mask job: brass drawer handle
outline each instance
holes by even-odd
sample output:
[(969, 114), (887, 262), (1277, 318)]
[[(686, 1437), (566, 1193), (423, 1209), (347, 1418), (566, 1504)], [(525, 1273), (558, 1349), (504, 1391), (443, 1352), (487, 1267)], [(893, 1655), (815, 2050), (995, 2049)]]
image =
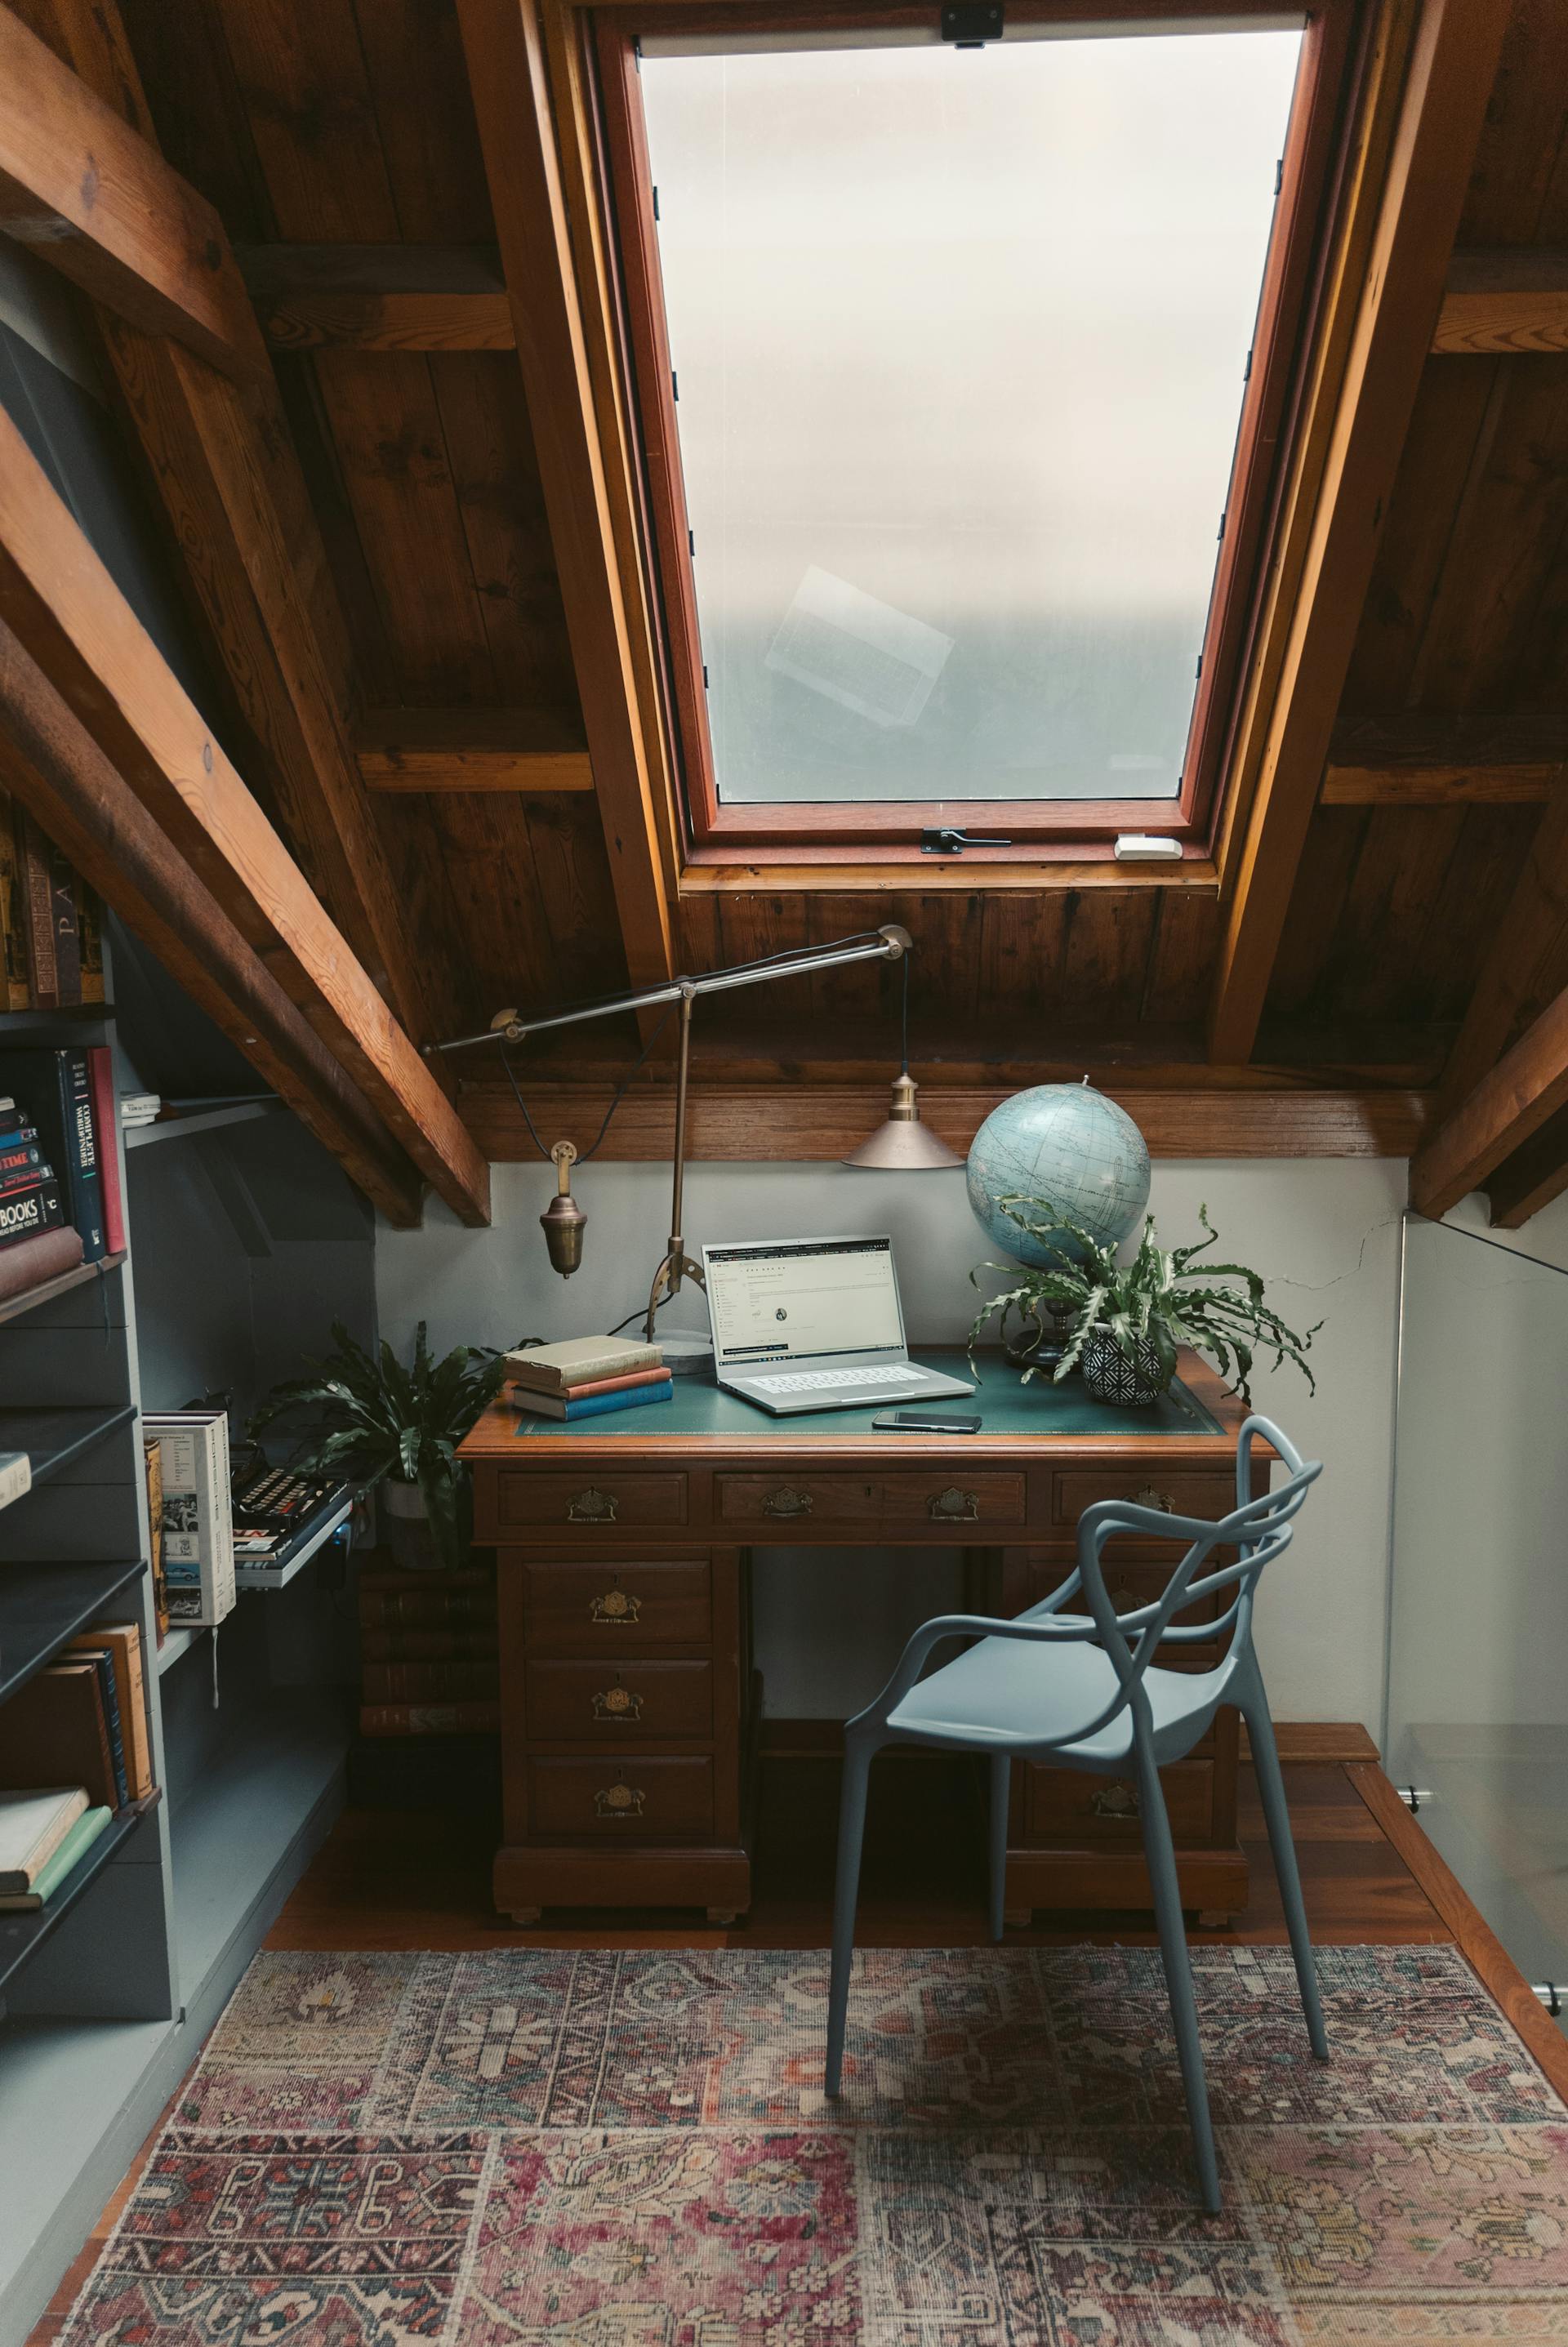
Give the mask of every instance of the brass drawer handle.
[(641, 1599), (613, 1586), (610, 1591), (591, 1598), (589, 1608), (590, 1620), (599, 1624), (612, 1625), (626, 1625), (637, 1623), (641, 1611)]
[(977, 1493), (951, 1486), (927, 1498), (927, 1516), (933, 1522), (978, 1522), (979, 1512)]
[(1102, 1787), (1093, 1794), (1091, 1804), (1091, 1812), (1095, 1817), (1122, 1821), (1136, 1820), (1141, 1814), (1139, 1795), (1136, 1787), (1125, 1781), (1118, 1780)]
[(601, 1818), (623, 1819), (643, 1815), (646, 1795), (642, 1789), (632, 1788), (623, 1782), (618, 1782), (596, 1792), (594, 1798), (596, 1814)]
[(784, 1484), (767, 1492), (761, 1501), (762, 1513), (775, 1518), (797, 1518), (808, 1515), (812, 1512), (814, 1502), (813, 1494)]
[(640, 1721), (642, 1713), (644, 1697), (618, 1685), (594, 1695), (591, 1700), (592, 1717), (597, 1721)]
[(567, 1517), (569, 1522), (615, 1522), (618, 1513), (617, 1501), (613, 1494), (590, 1486), (577, 1493), (568, 1503)]
[(1129, 1495), (1132, 1504), (1171, 1513), (1175, 1513), (1174, 1502), (1171, 1495), (1159, 1491), (1152, 1486), (1145, 1486)]

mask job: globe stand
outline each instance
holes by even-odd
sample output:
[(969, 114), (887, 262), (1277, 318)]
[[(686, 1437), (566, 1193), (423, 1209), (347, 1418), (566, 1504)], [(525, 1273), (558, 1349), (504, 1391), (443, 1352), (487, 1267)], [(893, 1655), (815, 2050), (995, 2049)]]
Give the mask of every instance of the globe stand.
[(1058, 1307), (1046, 1303), (1020, 1316), (1025, 1324), (1018, 1337), (1011, 1339), (1003, 1335), (1001, 1345), (1004, 1358), (1017, 1369), (1053, 1370), (1071, 1337), (1072, 1316), (1071, 1307)]

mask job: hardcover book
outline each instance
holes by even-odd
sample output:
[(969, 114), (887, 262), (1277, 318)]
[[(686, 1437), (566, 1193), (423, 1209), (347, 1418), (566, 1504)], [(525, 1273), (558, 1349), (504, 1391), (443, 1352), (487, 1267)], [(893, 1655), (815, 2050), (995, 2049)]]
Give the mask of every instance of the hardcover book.
[(65, 1653), (106, 1652), (110, 1661), (128, 1780), (128, 1798), (134, 1800), (151, 1793), (154, 1784), (142, 1658), (142, 1633), (135, 1624), (99, 1624), (68, 1642)]
[(158, 1440), (161, 1450), (163, 1561), (171, 1622), (213, 1627), (231, 1612), (236, 1599), (227, 1414), (220, 1409), (186, 1412), (144, 1413), (144, 1430)]
[(91, 1803), (113, 1809), (117, 1805), (117, 1783), (98, 1668), (95, 1663), (77, 1657), (46, 1665), (0, 1706), (0, 1783), (15, 1791), (81, 1784)]
[(614, 1337), (592, 1337), (507, 1352), (505, 1357), (508, 1373), (515, 1381), (532, 1389), (558, 1393), (572, 1386), (614, 1378), (637, 1370), (660, 1369), (663, 1360), (658, 1346)]
[[(0, 1248), (8, 1248), (15, 1242), (30, 1240), (39, 1234), (52, 1233), (63, 1227), (66, 1220), (59, 1183), (40, 1167), (37, 1179), (22, 1189), (0, 1196)], [(80, 1247), (80, 1235), (73, 1230), (72, 1234)], [(82, 1260), (79, 1250), (74, 1259)]]
[(87, 1806), (86, 1789), (77, 1787), (0, 1793), (0, 1894), (26, 1893), (33, 1889), (37, 1875)]
[(97, 1261), (105, 1254), (102, 1190), (93, 1112), (89, 1058), (86, 1048), (71, 1047), (0, 1051), (0, 1085), (30, 1109), (48, 1164), (55, 1169), (66, 1210), (65, 1216), (82, 1237), (84, 1261)]
[(613, 1413), (671, 1400), (673, 1393), (673, 1378), (666, 1375), (652, 1382), (621, 1389), (614, 1389), (569, 1398), (520, 1391), (514, 1397), (522, 1418), (570, 1422), (588, 1417)]
[(75, 1821), (30, 1888), (23, 1892), (0, 1894), (0, 1912), (36, 1911), (43, 1907), (112, 1821), (112, 1812), (107, 1805), (87, 1809)]

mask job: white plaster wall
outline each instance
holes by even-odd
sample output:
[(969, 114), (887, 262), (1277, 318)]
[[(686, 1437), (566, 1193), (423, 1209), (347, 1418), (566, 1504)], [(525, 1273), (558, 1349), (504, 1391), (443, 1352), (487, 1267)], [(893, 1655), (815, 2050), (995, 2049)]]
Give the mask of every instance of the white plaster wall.
[[(1259, 1599), (1258, 1644), (1280, 1718), (1360, 1720), (1376, 1728), (1381, 1703), (1400, 1216), (1407, 1185), (1402, 1161), (1313, 1160), (1159, 1163), (1152, 1202), (1167, 1245), (1197, 1236), (1197, 1204), (1207, 1203), (1226, 1255), (1255, 1266), (1269, 1283), (1270, 1300), (1293, 1327), (1326, 1320), (1313, 1354), (1320, 1391), (1314, 1401), (1295, 1372), (1260, 1375), (1255, 1395), (1327, 1469), (1292, 1551)], [(470, 1233), (436, 1204), (418, 1232), (377, 1231), (376, 1276), (381, 1332), (402, 1348), (423, 1315), (437, 1345), (600, 1332), (639, 1306), (665, 1241), (669, 1177), (660, 1167), (610, 1163), (582, 1168), (576, 1191), (589, 1217), (583, 1268), (567, 1284), (550, 1270), (536, 1220), (554, 1185), (545, 1165), (494, 1168), (495, 1224)], [(911, 1341), (951, 1341), (965, 1335), (977, 1301), (967, 1275), (989, 1249), (967, 1206), (961, 1173), (883, 1177), (831, 1165), (702, 1163), (689, 1172), (685, 1219), (688, 1249), (700, 1240), (891, 1231)], [(776, 1551), (758, 1572), (759, 1639), (771, 1712), (839, 1717), (881, 1681), (907, 1628), (956, 1596), (956, 1565), (943, 1558)], [(673, 1307), (695, 1325), (702, 1304)]]

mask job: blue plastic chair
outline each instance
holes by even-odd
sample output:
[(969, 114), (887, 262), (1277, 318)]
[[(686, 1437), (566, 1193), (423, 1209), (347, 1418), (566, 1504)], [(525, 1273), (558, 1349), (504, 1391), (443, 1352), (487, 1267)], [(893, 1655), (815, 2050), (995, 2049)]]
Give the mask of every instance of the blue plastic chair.
[[(1132, 1772), (1204, 2204), (1215, 2213), (1222, 2200), (1171, 1829), (1158, 1769), (1186, 1756), (1207, 1733), (1221, 1705), (1235, 1706), (1246, 1721), (1312, 2052), (1327, 2061), (1328, 2048), (1271, 1717), (1252, 1638), (1253, 1597), (1261, 1571), (1289, 1545), (1292, 1522), (1322, 1466), (1305, 1462), (1276, 1426), (1254, 1414), (1237, 1437), (1237, 1507), (1219, 1522), (1181, 1517), (1118, 1499), (1091, 1505), (1080, 1519), (1077, 1567), (1045, 1601), (1011, 1621), (953, 1614), (928, 1621), (912, 1635), (890, 1680), (874, 1703), (846, 1724), (825, 2084), (828, 2097), (839, 2096), (869, 1765), (884, 1744), (899, 1742), (982, 1753), (990, 1758), (989, 1900), (992, 1939), (1002, 1939), (1010, 1763), (1019, 1758), (1111, 1777)], [(1101, 1557), (1109, 1539), (1127, 1534), (1188, 1543), (1159, 1600), (1119, 1615), (1107, 1592)], [(1152, 1666), (1159, 1644), (1214, 1644), (1230, 1627), (1231, 1645), (1216, 1669), (1194, 1674)], [(1250, 1500), (1254, 1438), (1270, 1442), (1287, 1470), (1277, 1490)], [(1221, 1591), (1230, 1597), (1218, 1617), (1172, 1628), (1174, 1614)], [(979, 1642), (925, 1678), (919, 1674), (933, 1647), (954, 1638)], [(1081, 1589), (1089, 1614), (1067, 1615), (1062, 1610)], [(1235, 1562), (1207, 1566), (1219, 1550), (1236, 1550)]]

